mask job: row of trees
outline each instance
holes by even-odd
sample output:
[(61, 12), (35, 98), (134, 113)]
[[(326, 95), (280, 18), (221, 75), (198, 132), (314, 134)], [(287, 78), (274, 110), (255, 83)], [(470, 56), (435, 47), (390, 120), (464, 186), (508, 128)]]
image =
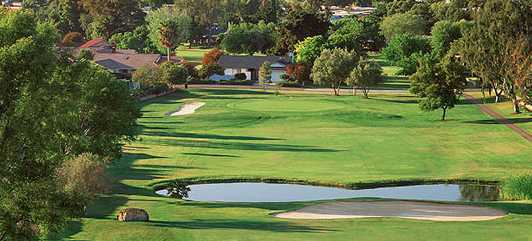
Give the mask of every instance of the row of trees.
[(70, 56), (57, 52), (55, 46), (59, 36), (52, 25), (44, 23), (38, 23), (33, 14), (26, 11), (0, 11), (0, 81), (0, 161), (0, 240), (36, 240), (39, 236), (42, 240), (49, 234), (60, 230), (69, 218), (82, 216), (89, 201), (97, 192), (104, 191), (103, 184), (106, 160), (120, 156), (122, 143), (133, 139), (136, 133), (136, 120), (140, 113), (133, 98), (129, 94), (127, 83), (117, 80), (108, 72), (83, 59), (77, 60)]

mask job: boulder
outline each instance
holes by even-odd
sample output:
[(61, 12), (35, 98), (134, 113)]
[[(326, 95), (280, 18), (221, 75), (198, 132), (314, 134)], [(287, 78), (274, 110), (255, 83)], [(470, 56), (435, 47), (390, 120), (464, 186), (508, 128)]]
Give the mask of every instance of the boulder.
[(147, 212), (145, 210), (137, 208), (128, 208), (121, 210), (117, 215), (117, 220), (120, 221), (124, 222), (137, 221), (149, 221), (149, 216)]

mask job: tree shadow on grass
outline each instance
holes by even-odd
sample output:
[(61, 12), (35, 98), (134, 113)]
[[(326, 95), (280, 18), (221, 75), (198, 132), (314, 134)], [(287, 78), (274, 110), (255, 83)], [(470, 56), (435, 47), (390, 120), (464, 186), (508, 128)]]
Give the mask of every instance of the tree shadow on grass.
[(291, 222), (285, 221), (270, 222), (239, 219), (234, 220), (228, 219), (194, 219), (189, 221), (149, 221), (150, 224), (157, 227), (175, 228), (192, 229), (234, 229), (253, 230), (262, 231), (285, 232), (313, 232), (336, 231), (331, 229), (319, 228), (292, 224)]
[(148, 131), (144, 131), (142, 135), (153, 136), (172, 137), (179, 138), (183, 138), (204, 139), (208, 139), (231, 140), (284, 140), (284, 139), (265, 137), (242, 136), (231, 136), (223, 135), (207, 134), (189, 133), (179, 132), (181, 133), (169, 132)]
[[(327, 148), (321, 148), (310, 146), (295, 145), (275, 144), (252, 143), (236, 142), (222, 142), (200, 141), (187, 140), (169, 139), (167, 141), (166, 139), (154, 141), (159, 145), (178, 146), (183, 147), (206, 148), (213, 149), (236, 150), (266, 151), (274, 151), (297, 152), (309, 152), (324, 153), (339, 152), (344, 150), (329, 149)], [(153, 140), (148, 140), (145, 142), (150, 142)]]
[(485, 205), (503, 210), (504, 210), (510, 213), (517, 214), (528, 215), (532, 215), (532, 203), (528, 203), (508, 202), (496, 202), (492, 203), (485, 203)]
[(381, 101), (393, 103), (408, 104), (418, 104), (418, 100), (416, 99), (404, 99), (406, 100), (398, 99), (385, 99), (375, 98), (371, 98), (372, 100), (376, 100)]
[(532, 122), (532, 118), (509, 118), (511, 119), (502, 120), (488, 119), (484, 120), (466, 121), (463, 123), (476, 124), (513, 124), (528, 123)]
[(235, 155), (231, 155), (219, 154), (215, 154), (199, 153), (181, 153), (184, 155), (198, 156), (211, 157), (226, 157), (237, 158), (241, 156)]

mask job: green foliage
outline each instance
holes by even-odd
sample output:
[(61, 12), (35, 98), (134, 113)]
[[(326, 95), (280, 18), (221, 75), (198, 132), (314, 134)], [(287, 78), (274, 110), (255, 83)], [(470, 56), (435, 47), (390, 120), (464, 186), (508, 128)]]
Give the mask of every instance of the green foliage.
[(276, 54), (283, 55), (290, 51), (294, 50), (297, 43), (309, 37), (321, 35), (325, 35), (327, 33), (330, 24), (328, 16), (317, 8), (307, 7), (289, 7), (286, 16), (283, 17), (279, 27), (279, 32), (280, 36), (276, 46)]
[(160, 75), (161, 81), (162, 81), (171, 85), (172, 84), (180, 84), (185, 83), (189, 75), (187, 69), (180, 65), (176, 63), (170, 62), (164, 62), (160, 67)]
[(48, 6), (44, 6), (41, 8), (46, 9), (47, 19), (51, 21), (61, 33), (66, 34), (70, 32), (81, 32), (80, 15), (80, 6), (78, 5), (78, 1), (72, 0), (51, 0), (48, 2)]
[(262, 63), (259, 69), (259, 80), (263, 82), (267, 82), (271, 81), (272, 73), (271, 63), (267, 61), (263, 63)]
[(446, 20), (452, 22), (457, 22), (461, 20), (471, 20), (470, 10), (471, 11), (468, 0), (454, 0), (452, 1), (442, 1), (436, 2), (431, 4), (431, 9), (434, 14), (436, 19), (441, 20)]
[(296, 58), (296, 62), (303, 64), (311, 65), (314, 63), (315, 59), (319, 57), (324, 48), (324, 45), (326, 41), (324, 37), (320, 35), (312, 37), (308, 37), (304, 40), (298, 43), (295, 48)]
[(510, 200), (532, 200), (532, 174), (526, 175), (513, 176), (503, 181), (501, 188), (501, 195), (503, 199)]
[(81, 49), (77, 58), (81, 60), (81, 59), (88, 60), (93, 60), (94, 56), (94, 54), (91, 50), (87, 49)]
[(389, 43), (387, 47), (383, 49), (382, 53), (383, 57), (391, 63), (398, 66), (403, 68), (400, 74), (411, 74), (415, 72), (415, 63), (417, 62), (417, 58), (422, 54), (430, 52), (431, 47), (428, 39), (424, 37), (420, 36), (405, 34), (400, 34), (392, 39)]
[(224, 70), (220, 65), (214, 64), (210, 64), (212, 65), (201, 65), (197, 67), (198, 76), (203, 79), (206, 79), (215, 74), (223, 75), (224, 74)]
[(461, 37), (461, 31), (460, 27), (457, 23), (453, 23), (448, 21), (439, 21), (433, 26), (431, 34), (432, 34), (431, 41), (432, 51), (433, 55), (437, 58), (441, 58), (446, 55), (450, 48), (452, 43)]
[(530, 16), (531, 1), (525, 0), (508, 1), (500, 0), (487, 0), (481, 4), (473, 15), (473, 25), (463, 33), (463, 38), (455, 42), (453, 48), (455, 53), (457, 53), (461, 56), (463, 61), (471, 71), (483, 81), (484, 85), (488, 85), (494, 89), (498, 100), (503, 93), (514, 102), (514, 112), (519, 113), (520, 109), (517, 98), (517, 92), (516, 82), (519, 78), (515, 75), (520, 71), (514, 71), (516, 64), (513, 60), (516, 55), (511, 50), (513, 47), (511, 43), (517, 43), (521, 39), (525, 39), (526, 46), (530, 46), (530, 42), (532, 19)]
[(350, 51), (361, 52), (362, 48), (362, 44), (365, 34), (365, 30), (362, 23), (355, 18), (351, 17), (349, 18), (341, 19), (334, 24), (332, 32), (327, 40), (326, 47), (330, 49), (339, 48), (346, 49)]
[(373, 61), (364, 60), (359, 62), (357, 66), (352, 70), (348, 78), (346, 83), (352, 85), (353, 87), (357, 87), (361, 88), (365, 97), (368, 98), (369, 91), (369, 87), (374, 85), (383, 81), (384, 79), (382, 75), (383, 71), (380, 65)]
[(462, 94), (466, 84), (465, 69), (462, 65), (454, 61), (452, 56), (447, 56), (439, 63), (429, 55), (426, 55), (419, 59), (419, 66), (416, 73), (411, 76), (411, 87), (410, 91), (423, 99), (419, 103), (420, 108), (424, 111), (433, 111), (437, 109), (443, 109), (442, 121), (446, 119), (446, 111), (453, 108)]
[(117, 33), (133, 31), (137, 27), (143, 24), (145, 16), (145, 14), (142, 10), (139, 0), (118, 1), (100, 0), (80, 0), (79, 2), (87, 16), (86, 16), (81, 20), (85, 22), (82, 25), (87, 35), (94, 38), (99, 37), (103, 37), (108, 38)]
[(150, 41), (149, 36), (149, 28), (145, 25), (141, 25), (131, 32), (126, 32), (114, 34), (110, 39), (111, 42), (115, 43), (117, 48), (122, 49), (133, 49), (140, 53), (148, 53), (153, 52), (157, 50), (154, 44)]
[(139, 112), (125, 82), (115, 80), (110, 73), (85, 61), (74, 61), (57, 53), (55, 46), (58, 36), (53, 27), (48, 24), (37, 24), (32, 15), (24, 10), (0, 14), (0, 88), (0, 161), (0, 204), (0, 237), (9, 240), (34, 240), (60, 230), (69, 218), (79, 216), (85, 208), (83, 203), (78, 199), (73, 199), (64, 187), (56, 172), (64, 162), (82, 153), (92, 153), (102, 156), (115, 158), (120, 155), (122, 143), (133, 139), (136, 129), (136, 122)]
[(152, 68), (144, 67), (145, 68), (140, 68), (135, 71), (132, 76), (132, 81), (139, 83), (142, 93), (147, 95), (163, 93), (169, 89), (169, 83), (164, 80), (161, 76), (160, 69), (156, 68)]
[(341, 49), (325, 49), (321, 54), (315, 61), (312, 70), (311, 76), (314, 82), (315, 83), (321, 85), (330, 85), (333, 90), (335, 95), (339, 95), (339, 89), (342, 83), (344, 83), (347, 78), (352, 70), (356, 66), (359, 57), (353, 52)]
[(423, 35), (425, 32), (425, 27), (426, 23), (424, 21), (420, 16), (409, 13), (398, 13), (393, 15), (385, 17), (382, 22), (380, 26), (382, 32), (386, 39), (389, 40), (393, 39), (395, 36), (403, 34), (419, 35)]
[(265, 53), (275, 45), (277, 38), (274, 25), (272, 23), (268, 24), (264, 22), (259, 22), (258, 24), (244, 23), (236, 25), (231, 25), (228, 31), (223, 36), (220, 46), (226, 51), (232, 53), (253, 55), (254, 53), (259, 52)]
[[(173, 8), (169, 7), (164, 7), (150, 11), (146, 17), (146, 21), (148, 25), (149, 35), (150, 42), (158, 49), (160, 53), (166, 53), (168, 48), (174, 48), (178, 46), (189, 39), (191, 34), (191, 27), (192, 19)], [(163, 32), (160, 30), (165, 26), (167, 33), (172, 33), (171, 36), (163, 36)]]

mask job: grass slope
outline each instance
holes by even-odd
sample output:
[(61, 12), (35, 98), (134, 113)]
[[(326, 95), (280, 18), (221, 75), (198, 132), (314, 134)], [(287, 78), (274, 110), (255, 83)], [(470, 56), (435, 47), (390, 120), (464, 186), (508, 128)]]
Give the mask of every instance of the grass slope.
[[(64, 236), (66, 240), (351, 240), (431, 240), (529, 240), (532, 235), (532, 203), (521, 202), (495, 203), (487, 204), (510, 211), (511, 215), (500, 220), (484, 222), (450, 223), (382, 218), (355, 220), (333, 220), (315, 221), (282, 220), (271, 217), (272, 213), (300, 208), (311, 203), (265, 204), (236, 204), (185, 202), (159, 197), (153, 194), (153, 185), (166, 180), (190, 178), (201, 180), (240, 178), (264, 178), (293, 179), (337, 185), (408, 180), (470, 179), (485, 180), (501, 180), (511, 174), (532, 171), (532, 145), (502, 125), (481, 124), (490, 118), (481, 113), (476, 106), (464, 104), (450, 111), (449, 121), (441, 122), (439, 112), (423, 113), (418, 110), (415, 97), (383, 95), (366, 99), (349, 96), (334, 97), (318, 95), (275, 95), (245, 90), (198, 90), (189, 94), (181, 93), (146, 102), (142, 109), (144, 116), (139, 122), (143, 130), (139, 140), (127, 146), (125, 156), (114, 163), (110, 170), (116, 181), (111, 195), (100, 198), (88, 211), (88, 218), (72, 222)], [(145, 208), (150, 214), (152, 223), (119, 223), (113, 220), (117, 209), (127, 206)], [(207, 104), (193, 115), (184, 117), (168, 117), (165, 113), (176, 110), (183, 102), (198, 98)]]

